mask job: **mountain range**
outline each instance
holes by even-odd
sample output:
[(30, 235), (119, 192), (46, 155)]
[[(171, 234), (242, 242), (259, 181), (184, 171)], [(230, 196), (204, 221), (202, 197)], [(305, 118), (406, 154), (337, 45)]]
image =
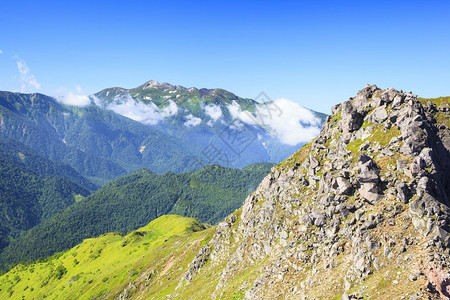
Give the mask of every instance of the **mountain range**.
[[(185, 106), (194, 102), (199, 103), (205, 100), (224, 105), (233, 102), (255, 108), (257, 103), (250, 99), (244, 99), (222, 90), (213, 96), (207, 96), (201, 88), (202, 93), (184, 95), (178, 103), (179, 107), (169, 114), (175, 120), (161, 118), (168, 126), (131, 119), (116, 106), (112, 108), (109, 97), (100, 98), (110, 90), (90, 96), (88, 105), (69, 105), (58, 99), (40, 94), (27, 94), (0, 92), (0, 131), (1, 185), (0, 211), (5, 220), (0, 226), (0, 265), (4, 269), (11, 264), (47, 256), (72, 246), (86, 238), (112, 231), (126, 232), (137, 229), (162, 214), (171, 212), (198, 218), (202, 221), (214, 224), (240, 206), (248, 193), (254, 190), (258, 183), (273, 165), (269, 163), (246, 166), (245, 162), (271, 161), (263, 147), (252, 139), (247, 146), (252, 152), (236, 163), (242, 170), (217, 166), (205, 167), (213, 162), (229, 165), (218, 156), (211, 160), (206, 152), (214, 149), (200, 149), (209, 143), (212, 134), (220, 135), (226, 128), (224, 118), (217, 116), (220, 126), (207, 126), (210, 131), (196, 131), (198, 126), (185, 126), (184, 122), (176, 123), (176, 118), (181, 120), (188, 112), (204, 118), (203, 123), (210, 121), (207, 114), (199, 115), (196, 106)], [(159, 109), (154, 102), (141, 103), (139, 99), (128, 105), (142, 109), (133, 111), (151, 119)], [(171, 85), (153, 82), (152, 94), (157, 104), (164, 110), (154, 93), (166, 94)], [(262, 127), (247, 125), (249, 132), (264, 131)], [(119, 213), (112, 222), (106, 220), (114, 213)], [(175, 184), (179, 190), (175, 191), (166, 184)], [(109, 181), (131, 173), (117, 181)], [(80, 227), (80, 218), (87, 221)], [(54, 242), (47, 238), (51, 232)], [(102, 186), (105, 188), (90, 196)], [(186, 93), (186, 88), (176, 87)], [(124, 211), (124, 205), (129, 205), (129, 209)], [(146, 184), (136, 187), (137, 182)], [(59, 232), (66, 232), (63, 238)], [(127, 194), (126, 189), (134, 190)]]
[[(86, 104), (66, 105), (54, 98), (39, 94), (25, 94), (0, 92), (0, 136), (23, 144), (42, 156), (68, 165), (97, 185), (101, 185), (110, 180), (142, 168), (148, 168), (156, 173), (173, 172), (189, 172), (214, 163), (229, 167), (241, 168), (256, 162), (280, 162), (317, 133), (326, 115), (311, 111), (287, 100), (274, 101), (264, 98), (265, 102), (260, 104), (254, 100), (241, 98), (220, 88), (215, 90), (189, 88), (151, 81), (135, 89), (109, 88), (91, 96)], [(296, 129), (300, 131), (295, 134), (288, 134)], [(292, 120), (286, 128), (286, 119)]]
[[(40, 219), (39, 224), (13, 238), (0, 255), (2, 267), (22, 261), (0, 277), (0, 295), (5, 298), (96, 299), (364, 299), (446, 299), (450, 297), (450, 177), (450, 98), (422, 99), (411, 93), (367, 85), (353, 97), (335, 106), (315, 138), (275, 167), (271, 164), (254, 164), (239, 170), (213, 164), (191, 173), (178, 174), (171, 172), (158, 174), (146, 169), (133, 171), (122, 166), (124, 173), (132, 173), (109, 182), (86, 198), (79, 191), (68, 190), (73, 203)], [(270, 158), (265, 138), (284, 147), (299, 136), (282, 131), (275, 121), (258, 124), (251, 120), (261, 115), (261, 105), (248, 99), (235, 99), (225, 91), (189, 89), (151, 81), (135, 89), (108, 89), (90, 97), (86, 107), (69, 107), (52, 102), (69, 111), (91, 111), (137, 127), (145, 126), (185, 146), (206, 132), (220, 135), (222, 126), (257, 128), (262, 147)], [(17, 154), (5, 159), (5, 174), (20, 174), (18, 168), (41, 178), (61, 174), (76, 187), (83, 185), (84, 170), (59, 163), (58, 167), (41, 154), (42, 164), (31, 164), (25, 159), (27, 138), (14, 140)], [(21, 114), (25, 120), (50, 120), (40, 114)], [(9, 107), (0, 117), (11, 123), (13, 108)], [(107, 177), (89, 176), (97, 185)], [(18, 134), (20, 127), (13, 127), (5, 131)], [(310, 123), (299, 122), (302, 128), (315, 127)], [(121, 166), (109, 157), (106, 161)], [(281, 108), (285, 103), (272, 102)], [(14, 106), (19, 113), (24, 108)]]
[[(154, 81), (149, 81), (139, 87), (131, 89), (115, 88), (106, 89), (91, 96), (93, 102), (103, 107), (140, 122), (154, 126), (170, 136), (174, 137), (184, 145), (190, 145), (189, 153), (201, 153), (203, 159), (210, 163), (219, 163), (225, 166), (240, 167), (256, 162), (280, 162), (317, 134), (327, 115), (304, 108), (293, 102), (283, 99), (273, 101), (265, 93), (261, 93), (254, 99), (242, 98), (232, 93), (222, 89), (208, 89), (186, 88), (182, 86)], [(214, 155), (210, 155), (210, 148), (214, 148)]]

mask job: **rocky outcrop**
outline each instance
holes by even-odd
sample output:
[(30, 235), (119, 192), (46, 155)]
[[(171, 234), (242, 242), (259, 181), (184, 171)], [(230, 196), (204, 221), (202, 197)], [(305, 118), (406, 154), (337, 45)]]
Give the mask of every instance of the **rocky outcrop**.
[(272, 171), (263, 181), (255, 193), (249, 196), (242, 207), (220, 224), (210, 242), (199, 251), (186, 275), (187, 282), (184, 288), (188, 289), (210, 278), (208, 297), (214, 298), (229, 295), (240, 295), (247, 299), (328, 299), (342, 296), (341, 299), (430, 297), (445, 298), (448, 292), (450, 253), (449, 152), (443, 140), (448, 140), (434, 117), (432, 105), (425, 105), (414, 95), (393, 89), (381, 90), (375, 86), (367, 86), (354, 97), (339, 105), (334, 106), (318, 137)]

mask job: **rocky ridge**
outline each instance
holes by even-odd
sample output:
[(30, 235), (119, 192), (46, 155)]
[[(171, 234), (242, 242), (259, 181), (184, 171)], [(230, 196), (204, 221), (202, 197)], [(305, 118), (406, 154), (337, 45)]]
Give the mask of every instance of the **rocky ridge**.
[[(262, 182), (256, 192), (249, 196), (242, 207), (217, 226), (214, 236), (198, 253), (179, 285), (178, 292), (194, 289), (206, 297), (217, 298), (233, 296), (248, 299), (361, 299), (365, 298), (402, 299), (445, 299), (450, 296), (450, 237), (450, 179), (448, 175), (450, 167), (448, 140), (448, 102), (437, 104), (424, 100), (419, 101), (416, 95), (392, 89), (382, 90), (369, 84), (353, 98), (333, 108), (318, 137), (274, 169)], [(435, 112), (441, 112), (441, 118), (435, 118)]]

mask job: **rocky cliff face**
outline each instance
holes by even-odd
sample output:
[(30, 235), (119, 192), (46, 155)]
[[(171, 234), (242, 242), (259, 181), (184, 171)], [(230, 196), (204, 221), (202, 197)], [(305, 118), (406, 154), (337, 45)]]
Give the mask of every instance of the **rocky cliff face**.
[(250, 299), (362, 299), (368, 298), (397, 299), (450, 298), (450, 237), (450, 196), (449, 119), (447, 100), (434, 102), (392, 89), (381, 90), (375, 86), (366, 86), (353, 98), (333, 108), (318, 137), (272, 171), (263, 181), (255, 193), (249, 196), (242, 207), (219, 224), (213, 237), (198, 253), (178, 288), (178, 294), (192, 289), (194, 298), (203, 294), (207, 298), (232, 297)]

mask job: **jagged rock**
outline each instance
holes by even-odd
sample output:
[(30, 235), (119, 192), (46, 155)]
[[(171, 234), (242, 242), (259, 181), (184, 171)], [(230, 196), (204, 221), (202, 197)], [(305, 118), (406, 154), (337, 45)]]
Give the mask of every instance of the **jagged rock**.
[(192, 263), (191, 263), (189, 268), (185, 275), (186, 280), (191, 281), (200, 268), (208, 261), (211, 252), (211, 248), (207, 245), (206, 245), (202, 247)]
[(428, 187), (429, 178), (427, 177), (421, 177), (418, 182), (417, 185), (417, 190), (419, 191), (418, 195), (421, 196), (424, 194)]
[(359, 189), (359, 194), (366, 200), (373, 204), (380, 200), (382, 196), (378, 193), (378, 188), (376, 184), (372, 183), (363, 183)]
[(314, 169), (319, 166), (319, 162), (316, 157), (311, 157), (310, 160), (310, 165), (312, 169)]
[(409, 198), (409, 191), (408, 187), (403, 183), (405, 182), (398, 182), (396, 186), (397, 195), (402, 202), (407, 203)]
[(385, 107), (379, 106), (381, 107), (378, 107), (372, 112), (371, 117), (372, 122), (377, 123), (381, 123), (387, 120), (388, 116)]
[(332, 114), (332, 115), (338, 113), (339, 107), (340, 109), (341, 104), (339, 104), (332, 106), (331, 110)]
[(339, 177), (336, 179), (338, 186), (338, 193), (340, 194), (347, 195), (351, 195), (353, 188), (351, 184), (343, 177)]
[(361, 168), (360, 171), (360, 173), (357, 178), (358, 182), (363, 183), (372, 183), (377, 184), (379, 181), (380, 180), (378, 175), (376, 171), (372, 169), (373, 170), (371, 170), (367, 168)]
[(342, 103), (341, 108), (342, 126), (344, 134), (345, 133), (352, 132), (360, 128), (362, 124), (363, 120), (363, 116), (358, 112), (356, 111), (350, 101), (349, 101)]
[(315, 226), (321, 227), (322, 226), (325, 224), (325, 219), (324, 215), (323, 215), (319, 213), (313, 213), (312, 212), (311, 217)]
[[(381, 90), (374, 86), (367, 86), (354, 97), (340, 105), (334, 106), (318, 138), (310, 144), (307, 154), (300, 160), (280, 166), (264, 179), (257, 191), (246, 199), (236, 225), (219, 225), (209, 245), (213, 249), (207, 264), (200, 254), (190, 265), (206, 269), (201, 274), (221, 277), (211, 298), (228, 297), (221, 292), (235, 290), (237, 278), (250, 278), (248, 271), (256, 279), (242, 283), (246, 299), (273, 299), (279, 297), (281, 290), (283, 299), (306, 299), (320, 295), (330, 299), (338, 295), (323, 295), (324, 286), (333, 286), (342, 299), (361, 299), (363, 291), (351, 294), (347, 291), (363, 288), (370, 273), (378, 273), (373, 278), (388, 278), (399, 283), (396, 289), (401, 290), (402, 277), (408, 280), (412, 268), (422, 270), (433, 265), (447, 268), (450, 255), (450, 212), (448, 196), (450, 192), (450, 158), (443, 141), (445, 137), (435, 134), (440, 130), (431, 118), (432, 112), (425, 110), (415, 95), (391, 89)], [(399, 128), (400, 134), (391, 138), (389, 143), (373, 140), (375, 136), (383, 135), (388, 128)], [(348, 143), (363, 141), (357, 149), (364, 152), (357, 157)], [(368, 298), (380, 297), (371, 289), (365, 289)], [(345, 286), (337, 286), (339, 275), (347, 280)], [(418, 288), (422, 281), (416, 279), (408, 282)], [(199, 273), (194, 269), (190, 278), (194, 283)], [(207, 279), (202, 277), (200, 283)]]
[(412, 177), (415, 177), (421, 173), (422, 169), (418, 163), (414, 162), (410, 165), (409, 170)]

